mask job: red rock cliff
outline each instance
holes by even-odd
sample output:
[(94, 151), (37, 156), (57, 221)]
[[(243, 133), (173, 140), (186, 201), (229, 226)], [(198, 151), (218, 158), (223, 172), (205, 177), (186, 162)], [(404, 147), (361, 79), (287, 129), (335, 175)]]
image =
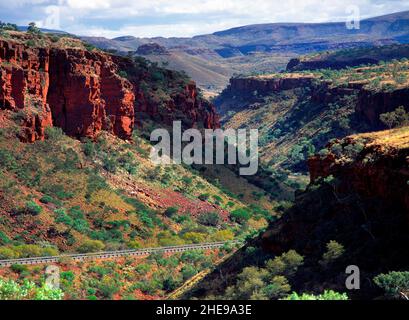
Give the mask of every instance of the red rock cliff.
[[(329, 146), (330, 153), (324, 157), (317, 156), (310, 159), (309, 162), (311, 181), (314, 182), (320, 177), (324, 178), (331, 175), (337, 178), (339, 183), (337, 187), (341, 193), (351, 190), (364, 197), (378, 198), (385, 202), (394, 203), (403, 207), (409, 212), (409, 128), (404, 128), (391, 131), (385, 131), (369, 134), (364, 134), (332, 142)], [(335, 144), (350, 153), (354, 150), (358, 153), (353, 156), (356, 159), (352, 159), (347, 156), (338, 156), (331, 152)], [(357, 145), (359, 144), (364, 145), (363, 151)]]
[(133, 64), (131, 60), (118, 57), (114, 57), (114, 61), (119, 65), (121, 69), (126, 71), (127, 77), (134, 87), (134, 93), (136, 97), (135, 109), (137, 121), (137, 125), (143, 126), (143, 120), (147, 118), (159, 123), (171, 125), (173, 121), (182, 121), (185, 127), (202, 127), (211, 129), (220, 127), (219, 116), (214, 105), (201, 96), (195, 82), (191, 81), (187, 83), (184, 79), (180, 79), (180, 75), (173, 71), (163, 69), (165, 81), (166, 84), (161, 84), (163, 87), (159, 89), (153, 81), (147, 89), (147, 84), (152, 76), (147, 70), (139, 69)]
[(262, 77), (232, 78), (228, 89), (233, 92), (239, 92), (242, 94), (253, 94), (256, 90), (260, 94), (266, 94), (303, 87), (311, 86), (314, 77), (306, 75), (304, 76), (296, 76), (276, 78)]
[(97, 133), (104, 129), (109, 131), (122, 138), (129, 138), (132, 134), (134, 119), (134, 96), (131, 83), (117, 75), (117, 67), (109, 55), (77, 49), (31, 48), (15, 42), (0, 40), (0, 108), (24, 113), (24, 122), (21, 136), (22, 140), (31, 142), (44, 139), (44, 131), (46, 127), (55, 125), (61, 127), (67, 134), (78, 137), (83, 136), (94, 138)]

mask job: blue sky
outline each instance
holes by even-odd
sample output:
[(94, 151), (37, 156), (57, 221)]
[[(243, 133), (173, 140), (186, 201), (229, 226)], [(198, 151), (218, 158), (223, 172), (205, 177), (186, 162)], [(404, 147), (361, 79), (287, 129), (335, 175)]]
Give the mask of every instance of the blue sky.
[(358, 9), (362, 18), (375, 16), (400, 11), (409, 10), (409, 0), (200, 0), (136, 0), (132, 1), (128, 0), (0, 0), (0, 20), (25, 25), (32, 21), (43, 27), (55, 28), (81, 35), (103, 36), (111, 38), (124, 35), (132, 35), (138, 37), (169, 36), (190, 36), (215, 32), (237, 26), (260, 23), (281, 22), (310, 22), (345, 21), (349, 15), (351, 9)]

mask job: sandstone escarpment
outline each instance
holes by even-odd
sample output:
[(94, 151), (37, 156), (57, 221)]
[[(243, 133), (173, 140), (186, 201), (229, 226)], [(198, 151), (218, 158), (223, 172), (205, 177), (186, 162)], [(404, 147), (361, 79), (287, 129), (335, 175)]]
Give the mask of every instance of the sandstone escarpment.
[(286, 71), (298, 71), (311, 70), (328, 69), (339, 70), (344, 69), (348, 67), (353, 67), (362, 65), (375, 64), (379, 63), (379, 59), (367, 58), (361, 58), (353, 59), (342, 61), (320, 60), (302, 60), (295, 58), (296, 59), (291, 59), (287, 66)]
[(23, 129), (21, 136), (22, 140), (32, 142), (38, 139), (44, 139), (44, 128), (52, 125), (52, 120), (51, 111), (47, 101), (47, 95), (49, 87), (49, 75), (48, 71), (50, 50), (41, 48), (27, 50), (25, 46), (6, 41), (0, 40), (0, 109), (7, 109), (16, 112), (25, 112)]
[[(320, 178), (325, 178), (331, 175), (338, 178), (337, 190), (344, 192), (352, 190), (363, 197), (372, 197), (381, 200), (385, 203), (390, 203), (398, 206), (409, 212), (409, 189), (408, 185), (409, 177), (409, 131), (407, 127), (402, 129), (398, 129), (370, 134), (364, 134), (342, 140), (333, 141), (329, 146), (329, 154), (324, 157), (317, 156), (310, 159), (309, 164), (311, 180), (313, 183)], [(340, 152), (341, 148), (350, 153), (355, 151), (355, 155), (344, 156), (336, 155), (333, 150)]]
[[(183, 126), (189, 128), (193, 127), (202, 128), (220, 128), (220, 122), (215, 106), (201, 96), (195, 82), (184, 78), (176, 72), (164, 69), (156, 69), (149, 70), (147, 66), (142, 67), (136, 62), (118, 57), (114, 57), (115, 63), (119, 65), (121, 69), (126, 71), (128, 80), (132, 83), (134, 92), (136, 99), (135, 105), (136, 121), (136, 126), (143, 126), (145, 120), (149, 119), (158, 124), (172, 125), (173, 121), (182, 121)], [(158, 75), (164, 78), (161, 80), (153, 79)]]
[(132, 91), (132, 85), (125, 79), (117, 75), (117, 68), (108, 55), (92, 52), (71, 49), (62, 51), (56, 50), (51, 53), (50, 62), (50, 86), (48, 97), (55, 125), (62, 128), (68, 135), (93, 137), (102, 130), (107, 130), (122, 138), (129, 138), (132, 133), (134, 121), (134, 102), (135, 98)]
[(230, 84), (227, 91), (234, 92), (239, 92), (245, 95), (252, 95), (256, 90), (258, 94), (270, 94), (276, 92), (293, 89), (301, 87), (306, 87), (311, 86), (314, 76), (302, 75), (298, 76), (296, 75), (292, 75), (287, 77), (280, 77), (276, 78), (272, 77), (259, 77), (237, 78), (233, 78), (230, 80)]
[(31, 142), (44, 139), (45, 128), (55, 125), (62, 128), (67, 134), (78, 137), (84, 136), (94, 138), (97, 133), (104, 129), (122, 138), (129, 138), (132, 134), (134, 119), (134, 97), (131, 83), (117, 75), (117, 68), (108, 55), (79, 49), (41, 48), (33, 48), (23, 44), (11, 41), (0, 40), (0, 108), (22, 114), (23, 122), (21, 136), (22, 140)]

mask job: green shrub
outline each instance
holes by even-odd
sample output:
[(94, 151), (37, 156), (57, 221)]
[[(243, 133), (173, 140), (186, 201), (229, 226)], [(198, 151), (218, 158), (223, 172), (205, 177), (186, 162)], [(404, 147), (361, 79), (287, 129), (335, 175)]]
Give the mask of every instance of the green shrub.
[(40, 200), (40, 202), (44, 204), (53, 203), (54, 201), (54, 200), (51, 196), (47, 195), (44, 195)]
[(25, 210), (27, 214), (35, 215), (39, 215), (42, 211), (42, 207), (33, 201), (29, 201), (27, 202), (26, 203)]
[(13, 272), (18, 273), (20, 273), (28, 271), (28, 267), (24, 265), (17, 264), (13, 264), (10, 268)]
[(61, 300), (64, 296), (63, 292), (59, 289), (53, 289), (44, 284), (40, 287), (36, 286), (35, 283), (28, 281), (24, 281), (22, 285), (13, 280), (6, 280), (0, 278), (0, 300)]
[(102, 251), (105, 247), (104, 243), (102, 241), (98, 240), (86, 240), (77, 248), (78, 252), (82, 253), (86, 253), (97, 252)]
[(4, 232), (0, 231), (0, 244), (7, 244), (11, 242), (11, 240)]
[(384, 290), (386, 294), (395, 297), (399, 296), (401, 292), (408, 294), (409, 292), (409, 272), (391, 272), (387, 274), (381, 274), (375, 277), (374, 280), (375, 284)]
[(298, 269), (304, 262), (304, 258), (295, 251), (291, 250), (286, 253), (284, 253), (280, 256), (278, 256), (273, 259), (266, 262), (266, 267), (270, 274), (274, 276), (279, 275), (292, 276), (296, 273)]
[(198, 223), (207, 226), (211, 226), (215, 227), (219, 225), (220, 223), (220, 217), (218, 213), (216, 212), (208, 212), (200, 215), (197, 220)]
[(237, 209), (231, 212), (231, 219), (236, 222), (240, 224), (244, 224), (251, 218), (251, 214), (248, 210), (244, 208), (239, 208), (241, 209)]
[(322, 294), (317, 296), (312, 294), (305, 294), (300, 295), (294, 292), (289, 296), (284, 299), (285, 300), (328, 300), (332, 301), (337, 300), (349, 300), (348, 296), (344, 293), (340, 293), (330, 290), (328, 291), (324, 291), (324, 293)]
[(344, 246), (335, 241), (330, 241), (327, 245), (327, 250), (323, 255), (322, 259), (320, 262), (321, 264), (326, 265), (334, 261), (343, 255), (345, 251)]
[(198, 272), (195, 267), (194, 267), (191, 265), (185, 265), (181, 270), (182, 276), (184, 281), (186, 281), (196, 275)]
[(171, 218), (175, 215), (177, 214), (179, 209), (176, 207), (170, 207), (165, 210), (164, 215), (170, 218)]

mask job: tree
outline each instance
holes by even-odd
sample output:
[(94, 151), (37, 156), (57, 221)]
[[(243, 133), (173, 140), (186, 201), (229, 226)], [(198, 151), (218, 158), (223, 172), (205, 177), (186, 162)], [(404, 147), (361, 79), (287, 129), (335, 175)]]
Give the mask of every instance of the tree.
[(387, 274), (381, 274), (375, 277), (374, 280), (375, 284), (377, 285), (385, 291), (387, 295), (397, 298), (401, 295), (408, 297), (409, 295), (409, 272), (391, 272)]
[(0, 21), (0, 30), (19, 31), (18, 30), (18, 26), (15, 24), (7, 23)]
[(396, 110), (392, 112), (386, 113), (380, 115), (380, 121), (384, 124), (390, 129), (404, 126), (409, 125), (409, 112), (406, 112), (404, 106), (399, 106)]
[(197, 223), (207, 226), (211, 226), (215, 227), (219, 225), (220, 221), (220, 217), (218, 213), (216, 212), (206, 212), (208, 213), (204, 213), (198, 217), (197, 221), (199, 222)]
[(239, 208), (241, 209), (237, 209), (231, 212), (231, 219), (236, 222), (240, 224), (244, 224), (249, 220), (251, 216), (250, 212), (247, 209), (243, 208)]
[(286, 253), (284, 253), (280, 256), (276, 257), (272, 260), (266, 261), (266, 267), (272, 276), (282, 275), (287, 276), (292, 276), (296, 273), (298, 269), (304, 262), (304, 257), (300, 255), (294, 250), (291, 250)]
[(327, 245), (327, 250), (323, 255), (322, 260), (319, 262), (324, 266), (334, 261), (343, 255), (345, 251), (344, 246), (335, 241), (330, 241)]
[(278, 299), (282, 298), (290, 292), (291, 288), (289, 284), (287, 279), (283, 276), (274, 276), (272, 280), (270, 284), (269, 284), (261, 290), (262, 295), (267, 299), (271, 300), (274, 299)]
[(266, 285), (265, 281), (269, 275), (267, 270), (254, 267), (247, 267), (238, 275), (238, 279), (236, 285), (231, 287), (227, 288), (226, 293), (226, 297), (230, 299), (247, 300), (258, 297), (262, 290)]
[(30, 22), (28, 26), (27, 31), (28, 33), (37, 35), (41, 34), (41, 30), (37, 27), (35, 22)]

